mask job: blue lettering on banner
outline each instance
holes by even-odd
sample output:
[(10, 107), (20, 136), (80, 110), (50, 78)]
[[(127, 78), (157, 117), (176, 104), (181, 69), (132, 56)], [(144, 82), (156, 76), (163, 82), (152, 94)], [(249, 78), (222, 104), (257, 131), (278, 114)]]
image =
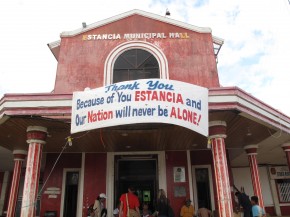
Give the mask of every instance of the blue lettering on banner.
[(90, 107), (98, 105), (100, 105), (104, 104), (104, 97), (99, 97), (101, 98), (95, 98), (83, 101), (79, 99), (77, 99), (77, 110), (84, 108)]
[(132, 97), (132, 95), (130, 94), (126, 94), (126, 95), (122, 93), (124, 92), (117, 92), (118, 96), (118, 102), (122, 102), (131, 101)]
[(174, 90), (172, 83), (171, 85), (162, 83), (157, 80), (158, 81), (151, 81), (153, 80), (149, 81), (145, 84), (148, 84), (148, 90), (162, 89), (169, 90)]
[(85, 124), (86, 116), (87, 115), (81, 116), (80, 117), (77, 113), (75, 121), (76, 126), (79, 126)]
[(140, 89), (139, 87), (140, 83), (136, 81), (132, 84), (127, 84), (123, 85), (113, 84), (105, 87), (105, 93), (107, 93), (109, 91), (116, 91), (129, 89), (130, 90), (135, 90)]
[(201, 100), (196, 101), (198, 100), (186, 99), (186, 105), (190, 107), (195, 108), (199, 110), (201, 110)]

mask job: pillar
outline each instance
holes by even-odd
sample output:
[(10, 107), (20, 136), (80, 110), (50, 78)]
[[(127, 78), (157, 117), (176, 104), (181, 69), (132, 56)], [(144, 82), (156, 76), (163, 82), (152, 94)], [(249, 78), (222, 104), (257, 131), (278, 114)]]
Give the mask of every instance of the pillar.
[(211, 139), (211, 147), (213, 156), (214, 170), (215, 172), (216, 192), (218, 204), (218, 209), (219, 217), (233, 217), (233, 212), (231, 195), (231, 191), (229, 177), (228, 167), (227, 162), (227, 158), (224, 139), (226, 138), (226, 123), (223, 121), (213, 121), (209, 123), (209, 139)]
[(286, 143), (282, 145), (281, 146), (285, 153), (286, 154), (287, 162), (289, 170), (290, 172), (290, 142)]
[(29, 126), (27, 129), (27, 142), (29, 145), (27, 160), (23, 193), (22, 205), (21, 210), (21, 217), (31, 217), (35, 216), (35, 207), (37, 199), (39, 179), (41, 162), (43, 144), (45, 144), (47, 134), (47, 130), (45, 127), (33, 126)]
[(0, 216), (4, 215), (4, 210), (7, 197), (6, 199), (6, 197), (8, 193), (9, 189), (8, 188), (10, 187), (8, 187), (10, 183), (9, 181), (10, 177), (10, 173), (9, 171), (5, 171), (3, 177), (2, 187), (0, 197)]
[(8, 204), (7, 217), (14, 217), (15, 215), (16, 206), (18, 198), (19, 187), (21, 172), (22, 166), (25, 159), (27, 155), (27, 151), (21, 150), (15, 150), (13, 151), (14, 159), (14, 168), (12, 182), (11, 187), (9, 200)]
[(264, 205), (262, 193), (261, 188), (259, 173), (258, 169), (257, 158), (256, 159), (257, 153), (258, 145), (248, 145), (244, 147), (244, 148), (248, 156), (248, 158), (251, 174), (252, 183), (253, 187), (254, 195), (259, 197), (259, 204), (264, 210)]

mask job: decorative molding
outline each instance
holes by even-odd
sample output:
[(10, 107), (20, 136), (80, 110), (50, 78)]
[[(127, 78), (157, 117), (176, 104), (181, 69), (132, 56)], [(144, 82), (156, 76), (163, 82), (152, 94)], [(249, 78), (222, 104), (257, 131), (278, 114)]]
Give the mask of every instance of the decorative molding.
[(47, 133), (48, 132), (46, 127), (38, 126), (30, 126), (27, 128), (27, 132), (33, 132), (31, 131), (42, 132)]
[(23, 155), (27, 155), (28, 152), (25, 150), (15, 150), (11, 153), (13, 153), (13, 155), (18, 155), (19, 154)]
[(244, 150), (246, 151), (247, 155), (257, 155), (258, 145), (254, 144), (250, 144), (252, 145), (248, 145), (244, 146)]
[(225, 121), (210, 121), (209, 123), (209, 127), (218, 126), (225, 126), (226, 128), (227, 125)]

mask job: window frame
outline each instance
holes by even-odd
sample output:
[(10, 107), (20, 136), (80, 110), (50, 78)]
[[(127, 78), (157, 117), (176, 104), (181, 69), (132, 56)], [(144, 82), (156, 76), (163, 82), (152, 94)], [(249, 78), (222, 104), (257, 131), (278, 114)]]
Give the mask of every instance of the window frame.
[[(160, 78), (160, 68), (159, 64), (157, 60), (153, 54), (143, 49), (139, 49), (133, 48), (135, 49), (130, 49), (125, 51), (118, 56), (114, 64), (113, 71), (112, 82), (115, 83), (126, 81), (144, 79), (156, 79)], [(131, 52), (134, 56), (133, 60), (136, 61), (144, 54), (145, 58), (141, 59), (141, 63), (133, 62), (132, 60), (128, 59), (128, 52)], [(153, 58), (155, 59), (153, 60), (155, 65), (150, 69), (146, 69), (145, 64), (152, 59)], [(142, 68), (144, 72), (147, 71), (154, 73), (152, 77), (146, 77), (146, 74), (140, 73), (137, 74), (137, 71), (142, 71)], [(118, 68), (116, 65), (118, 60), (120, 61), (124, 61), (128, 66), (123, 68), (119, 66)], [(118, 80), (114, 81), (116, 76), (120, 76)], [(125, 76), (121, 75), (116, 75), (119, 73), (124, 73)], [(128, 77), (126, 78), (124, 80), (124, 77)]]
[(120, 56), (119, 55), (128, 50), (135, 49), (141, 49), (146, 51), (150, 53), (156, 58), (159, 65), (160, 80), (161, 79), (169, 79), (169, 77), (168, 62), (166, 57), (159, 47), (154, 44), (144, 41), (130, 41), (119, 45), (112, 50), (107, 57), (104, 66), (104, 87), (113, 83), (113, 71), (116, 59)]

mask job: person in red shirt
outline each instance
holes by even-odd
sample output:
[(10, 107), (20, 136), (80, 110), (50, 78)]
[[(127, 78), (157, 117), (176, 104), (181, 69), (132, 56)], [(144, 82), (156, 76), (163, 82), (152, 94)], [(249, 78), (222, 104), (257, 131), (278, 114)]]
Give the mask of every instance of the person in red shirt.
[(140, 217), (140, 212), (139, 207), (140, 205), (138, 197), (134, 194), (134, 187), (129, 187), (128, 189), (128, 193), (122, 194), (120, 198), (120, 204), (119, 217), (128, 217), (127, 214), (128, 210), (127, 203), (127, 197), (128, 199), (129, 209), (131, 209), (136, 210)]

